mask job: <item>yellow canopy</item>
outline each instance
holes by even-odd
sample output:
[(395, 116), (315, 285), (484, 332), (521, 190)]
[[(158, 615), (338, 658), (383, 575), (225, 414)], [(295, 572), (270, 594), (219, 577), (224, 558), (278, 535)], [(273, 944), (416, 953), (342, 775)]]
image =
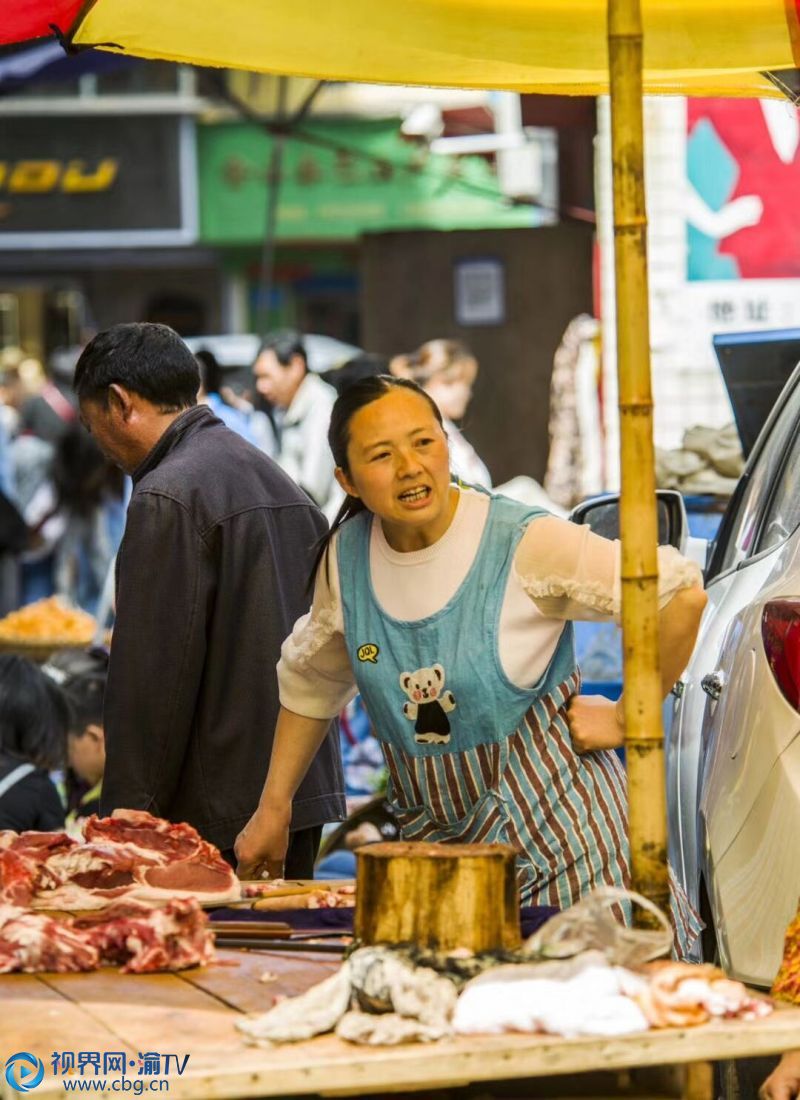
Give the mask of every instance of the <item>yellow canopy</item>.
[[(74, 32), (74, 42), (137, 55), (203, 65), (352, 81), (513, 90), (559, 94), (596, 94), (608, 91), (606, 0), (246, 0), (94, 0)], [(800, 0), (643, 0), (645, 93), (754, 96), (776, 94), (761, 71), (800, 67)]]

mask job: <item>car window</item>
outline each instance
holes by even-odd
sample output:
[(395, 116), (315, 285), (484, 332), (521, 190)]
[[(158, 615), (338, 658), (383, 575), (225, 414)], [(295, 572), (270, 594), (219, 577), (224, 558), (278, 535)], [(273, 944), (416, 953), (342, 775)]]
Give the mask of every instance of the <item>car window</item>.
[(759, 533), (755, 552), (760, 553), (778, 545), (791, 535), (800, 524), (800, 432), (797, 432), (790, 446), (782, 468), (777, 478)]
[(759, 530), (759, 521), (764, 512), (771, 487), (798, 419), (798, 399), (800, 387), (795, 387), (763, 445), (754, 457), (752, 467), (747, 470), (741, 490), (732, 500), (732, 505), (736, 510), (727, 520), (721, 533), (721, 539), (715, 559), (713, 571), (714, 575), (726, 572), (757, 552), (756, 541)]

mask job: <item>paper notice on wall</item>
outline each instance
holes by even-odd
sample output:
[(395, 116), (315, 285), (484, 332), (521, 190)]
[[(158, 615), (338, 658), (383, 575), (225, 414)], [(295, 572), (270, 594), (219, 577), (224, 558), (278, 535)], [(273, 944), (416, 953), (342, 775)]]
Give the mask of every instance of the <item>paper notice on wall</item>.
[(457, 324), (465, 326), (499, 325), (504, 323), (506, 314), (505, 291), (505, 269), (503, 261), (497, 258), (483, 257), (457, 260), (454, 269), (454, 293), (455, 317)]

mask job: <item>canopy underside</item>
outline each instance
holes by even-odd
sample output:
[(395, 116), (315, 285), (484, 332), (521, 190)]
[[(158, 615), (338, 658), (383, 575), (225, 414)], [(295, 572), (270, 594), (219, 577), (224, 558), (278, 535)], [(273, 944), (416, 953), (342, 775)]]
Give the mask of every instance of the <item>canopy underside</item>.
[[(607, 92), (606, 0), (403, 0), (291, 0), (233, 0), (195, 5), (169, 0), (96, 0), (73, 26), (73, 43), (193, 64), (339, 80), (593, 95)], [(644, 91), (651, 94), (750, 96), (779, 94), (763, 71), (795, 68), (800, 51), (800, 0), (642, 0), (644, 23)]]

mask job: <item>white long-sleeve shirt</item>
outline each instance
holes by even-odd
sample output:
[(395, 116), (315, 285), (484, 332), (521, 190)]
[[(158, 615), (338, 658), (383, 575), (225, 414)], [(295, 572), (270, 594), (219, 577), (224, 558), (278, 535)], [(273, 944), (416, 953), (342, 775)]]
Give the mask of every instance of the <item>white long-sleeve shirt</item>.
[[(550, 662), (566, 620), (618, 620), (620, 612), (620, 544), (592, 534), (589, 528), (547, 515), (530, 523), (518, 545), (506, 587), (498, 633), (500, 661), (506, 676), (518, 687), (528, 688), (538, 681)], [(476, 556), (488, 515), (489, 496), (462, 488), (454, 518), (442, 538), (424, 550), (402, 553), (390, 548), (379, 521), (373, 519), (370, 542), (370, 572), (376, 599), (389, 616), (411, 622), (434, 614), (450, 600), (464, 580)], [(327, 576), (324, 564), (318, 575), (311, 612), (300, 618), (284, 644), (278, 670), (281, 704), (296, 713), (313, 718), (329, 718), (338, 713), (357, 691), (345, 640), (335, 536), (329, 550)], [(668, 546), (659, 548), (659, 606), (664, 607), (679, 589), (703, 583), (699, 568)]]
[(336, 391), (316, 375), (307, 372), (283, 418), (278, 463), (293, 480), (310, 495), (320, 508), (325, 510), (332, 496), (341, 501), (342, 495), (334, 478), (334, 460), (328, 444), (328, 431), (331, 413), (336, 397)]

